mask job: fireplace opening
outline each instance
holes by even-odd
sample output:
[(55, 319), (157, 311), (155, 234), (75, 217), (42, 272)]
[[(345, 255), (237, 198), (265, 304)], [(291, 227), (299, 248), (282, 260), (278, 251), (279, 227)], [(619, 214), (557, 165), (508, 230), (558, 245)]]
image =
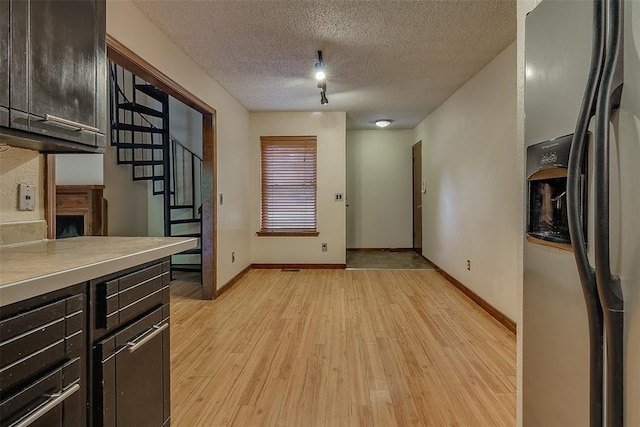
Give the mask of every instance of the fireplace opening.
[(56, 239), (69, 238), (69, 237), (84, 236), (84, 215), (56, 215)]
[(64, 238), (78, 236), (106, 236), (108, 228), (107, 223), (107, 213), (108, 205), (103, 196), (104, 185), (56, 185), (56, 204), (55, 227), (52, 225), (56, 232), (56, 238)]

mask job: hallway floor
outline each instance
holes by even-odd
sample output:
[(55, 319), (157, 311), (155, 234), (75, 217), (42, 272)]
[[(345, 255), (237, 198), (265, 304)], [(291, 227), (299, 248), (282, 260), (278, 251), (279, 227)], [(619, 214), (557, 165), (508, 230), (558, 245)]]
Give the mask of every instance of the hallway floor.
[(413, 251), (373, 251), (347, 250), (346, 259), (347, 269), (394, 270), (432, 270), (436, 268), (433, 265)]

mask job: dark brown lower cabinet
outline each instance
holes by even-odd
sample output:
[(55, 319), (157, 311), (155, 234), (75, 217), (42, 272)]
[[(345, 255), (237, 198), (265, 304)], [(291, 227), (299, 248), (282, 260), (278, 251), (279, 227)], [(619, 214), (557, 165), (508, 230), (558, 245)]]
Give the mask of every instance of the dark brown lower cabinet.
[(161, 427), (170, 425), (169, 340), (169, 261), (165, 258), (54, 292), (2, 307), (0, 311), (0, 427), (104, 427)]
[(168, 426), (170, 422), (169, 345), (169, 260), (162, 260), (90, 282), (92, 314), (91, 321), (92, 361), (93, 371), (90, 402), (93, 409), (93, 427), (136, 427), (140, 426), (159, 427)]
[(0, 324), (0, 425), (16, 427), (38, 426), (59, 427), (73, 427), (86, 425), (86, 370), (85, 359), (86, 351), (85, 328), (86, 323), (85, 286), (81, 285), (2, 308)]

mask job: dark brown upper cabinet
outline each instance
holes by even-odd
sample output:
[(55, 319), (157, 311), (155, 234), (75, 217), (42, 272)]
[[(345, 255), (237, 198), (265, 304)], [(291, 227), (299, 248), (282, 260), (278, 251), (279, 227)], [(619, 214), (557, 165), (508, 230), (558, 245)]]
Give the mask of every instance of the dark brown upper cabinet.
[[(106, 113), (107, 93), (105, 30), (105, 0), (9, 0), (9, 20), (1, 20), (9, 23), (9, 45), (2, 50), (10, 52), (9, 71), (5, 71), (6, 64), (0, 65), (2, 76), (0, 85), (5, 85), (8, 79), (9, 111), (9, 127), (0, 129), (9, 144), (37, 150), (43, 152), (104, 152), (107, 121)], [(0, 34), (5, 40), (6, 24), (1, 24)], [(5, 14), (7, 0), (0, 0)]]
[(9, 122), (9, 51), (9, 0), (0, 0), (0, 126), (8, 126)]

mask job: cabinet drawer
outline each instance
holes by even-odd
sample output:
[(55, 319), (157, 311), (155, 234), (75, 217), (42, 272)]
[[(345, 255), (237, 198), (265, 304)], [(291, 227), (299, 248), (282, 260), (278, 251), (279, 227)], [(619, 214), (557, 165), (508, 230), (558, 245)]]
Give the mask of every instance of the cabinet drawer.
[(97, 329), (112, 330), (119, 325), (123, 325), (150, 310), (163, 304), (167, 298), (168, 292), (163, 291), (169, 287), (170, 275), (168, 268), (168, 262), (161, 262), (127, 274), (101, 282), (99, 281), (95, 284), (96, 288), (94, 305), (96, 309), (95, 325)]
[(61, 362), (79, 355), (83, 350), (84, 302), (84, 295), (75, 295), (16, 315), (0, 322), (0, 388), (4, 393), (16, 385)]
[(10, 425), (15, 422), (23, 420), (29, 416), (39, 415), (38, 419), (39, 425), (56, 426), (60, 425), (60, 419), (63, 426), (77, 426), (81, 425), (83, 405), (82, 406), (81, 367), (80, 359), (76, 358), (44, 375), (26, 386), (18, 392), (8, 396), (0, 395), (0, 419), (4, 425)]

